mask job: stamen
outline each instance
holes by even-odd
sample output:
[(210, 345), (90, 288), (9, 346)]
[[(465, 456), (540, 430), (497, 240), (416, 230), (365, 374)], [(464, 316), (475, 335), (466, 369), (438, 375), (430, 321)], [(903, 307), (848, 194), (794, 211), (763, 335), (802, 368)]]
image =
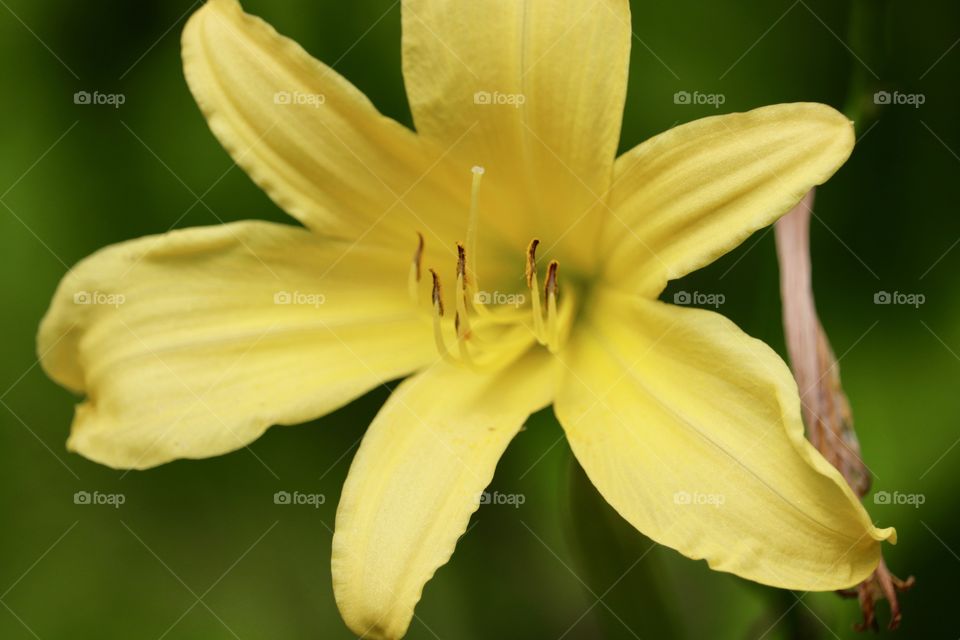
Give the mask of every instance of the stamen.
[[(432, 281), (431, 302), (435, 343), (439, 353), (445, 361), (474, 368), (491, 366), (516, 356), (518, 351), (538, 342), (553, 352), (558, 351), (575, 313), (576, 287), (565, 294), (562, 306), (558, 301), (558, 277), (559, 263), (555, 260), (549, 261), (541, 294), (537, 262), (537, 252), (540, 242), (536, 237), (528, 245), (525, 263), (525, 278), (531, 300), (533, 318), (532, 337), (529, 323), (522, 321), (529, 311), (521, 308), (522, 296), (514, 298), (513, 310), (508, 307), (509, 295), (497, 293), (481, 295), (477, 270), (477, 246), (479, 230), (479, 187), (485, 171), (483, 167), (475, 166), (472, 170), (472, 184), (466, 241), (456, 243), (457, 252), (455, 302), (453, 323), (444, 324), (445, 309), (440, 275), (433, 269), (429, 269)], [(424, 235), (417, 233), (418, 240), (409, 269), (408, 287), (411, 300), (418, 305), (423, 292), (421, 284), (425, 246)], [(449, 331), (449, 324), (453, 325), (457, 347), (449, 346), (444, 333)]]
[(432, 301), (437, 317), (442, 317), (444, 314), (444, 307), (442, 299), (442, 290), (439, 277), (436, 271), (432, 269), (430, 269), (433, 284), (432, 291)]
[(557, 275), (559, 264), (557, 260), (552, 260), (548, 266), (547, 276), (544, 289), (545, 293), (545, 297), (556, 296), (558, 289)]
[(533, 238), (528, 246), (526, 267), (525, 271), (526, 279), (528, 287), (533, 287), (537, 277), (536, 260), (536, 251), (540, 243), (539, 239)]
[(432, 269), (430, 269), (433, 283), (432, 292), (432, 302), (434, 311), (433, 315), (434, 325), (434, 337), (438, 351), (445, 360), (450, 361), (454, 360), (447, 348), (442, 332), (441, 320), (444, 314), (444, 307), (442, 299), (442, 293), (440, 281), (438, 274)]
[(462, 243), (457, 243), (457, 251), (458, 255), (457, 268), (457, 283), (456, 300), (457, 318), (462, 320), (463, 331), (459, 320), (456, 322), (458, 339), (462, 340), (469, 337), (471, 330), (466, 305), (468, 293), (466, 269), (466, 253)]
[(460, 356), (463, 362), (469, 366), (474, 365), (468, 349), (467, 340), (470, 334), (470, 330), (461, 328), (461, 318), (466, 319), (466, 314), (462, 315), (458, 310), (454, 318), (455, 329), (457, 336), (458, 347)]
[(417, 232), (418, 240), (418, 244), (414, 253), (408, 278), (408, 290), (411, 301), (416, 305), (419, 305), (419, 283), (421, 279), (422, 271), (422, 260), (425, 243), (422, 233)]
[(549, 262), (545, 286), (545, 296), (547, 300), (547, 344), (548, 348), (551, 352), (555, 352), (559, 347), (559, 339), (557, 305), (557, 295), (558, 291), (557, 272), (560, 264), (555, 260)]
[[(458, 258), (457, 263), (457, 273), (458, 277), (465, 277), (466, 269), (466, 257), (464, 245), (458, 241), (457, 246), (457, 254)], [(466, 282), (465, 278), (463, 282)]]
[(539, 239), (534, 238), (530, 243), (528, 247), (525, 274), (528, 287), (530, 292), (534, 326), (534, 333), (538, 340), (543, 343), (545, 339), (544, 335), (543, 320), (539, 290), (536, 262), (536, 251), (540, 242)]

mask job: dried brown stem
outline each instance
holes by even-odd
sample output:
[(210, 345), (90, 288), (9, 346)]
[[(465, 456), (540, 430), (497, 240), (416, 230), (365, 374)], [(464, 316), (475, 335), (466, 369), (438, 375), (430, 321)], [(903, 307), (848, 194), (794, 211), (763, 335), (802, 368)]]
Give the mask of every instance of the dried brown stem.
[[(843, 476), (857, 495), (862, 498), (870, 489), (870, 472), (863, 460), (854, 428), (850, 406), (841, 384), (839, 365), (816, 311), (813, 293), (809, 238), (809, 229), (815, 193), (812, 189), (790, 212), (778, 221), (775, 231), (781, 274), (781, 292), (785, 335), (792, 369), (799, 388), (803, 416), (808, 439)], [(902, 617), (897, 595), (913, 586), (914, 577), (901, 580), (889, 572), (882, 558), (875, 572), (854, 590), (840, 592), (844, 597), (858, 597), (864, 617), (863, 623), (856, 625), (857, 630), (878, 629), (875, 613), (876, 602), (884, 598), (890, 603), (891, 616), (887, 627), (892, 630), (898, 627)]]

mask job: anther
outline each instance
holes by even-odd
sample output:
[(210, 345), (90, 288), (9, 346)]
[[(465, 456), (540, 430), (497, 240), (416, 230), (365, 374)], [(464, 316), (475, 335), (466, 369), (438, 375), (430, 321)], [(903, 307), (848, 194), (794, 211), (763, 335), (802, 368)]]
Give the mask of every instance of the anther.
[(422, 234), (417, 231), (418, 241), (417, 247), (414, 253), (408, 278), (408, 290), (411, 301), (415, 304), (419, 304), (419, 284), (422, 274), (422, 259), (424, 250), (425, 242)]
[(548, 299), (552, 296), (555, 297), (558, 291), (557, 274), (559, 266), (558, 261), (554, 260), (549, 263), (548, 268), (544, 291), (545, 291), (545, 295)]
[(536, 251), (540, 243), (539, 239), (534, 238), (530, 243), (528, 247), (525, 273), (527, 283), (531, 297), (531, 302), (534, 326), (534, 334), (541, 343), (545, 341), (543, 322), (536, 263)]
[(430, 272), (432, 276), (432, 302), (437, 316), (441, 318), (444, 314), (444, 307), (442, 299), (442, 290), (440, 280), (436, 271), (430, 268)]
[(466, 252), (462, 243), (457, 243), (457, 252), (458, 256), (457, 265), (457, 273), (456, 302), (457, 318), (462, 320), (462, 332), (461, 329), (461, 324), (459, 320), (456, 324), (458, 340), (462, 340), (469, 336), (471, 330), (466, 305), (468, 293), (468, 283), (466, 271)]
[(547, 348), (554, 352), (558, 347), (559, 337), (558, 324), (557, 301), (558, 286), (557, 275), (559, 264), (555, 259), (549, 263), (544, 289), (547, 302)]
[(442, 291), (439, 276), (433, 269), (430, 269), (433, 283), (432, 289), (432, 293), (434, 336), (438, 351), (445, 360), (450, 361), (454, 361), (448, 350), (443, 336), (441, 320), (444, 313), (444, 308), (442, 298)]
[(529, 244), (527, 252), (527, 258), (525, 274), (528, 287), (532, 288), (537, 277), (536, 266), (536, 251), (540, 243), (539, 239), (534, 238)]
[(457, 245), (457, 254), (458, 258), (457, 263), (457, 275), (464, 278), (464, 285), (466, 282), (466, 253), (463, 244), (458, 242)]

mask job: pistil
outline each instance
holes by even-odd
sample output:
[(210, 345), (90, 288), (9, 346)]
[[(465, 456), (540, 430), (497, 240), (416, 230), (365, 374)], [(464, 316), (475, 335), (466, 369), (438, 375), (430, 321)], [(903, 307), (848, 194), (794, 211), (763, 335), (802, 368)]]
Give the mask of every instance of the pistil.
[(477, 275), (476, 263), (477, 257), (477, 241), (479, 226), (479, 191), (481, 180), (485, 172), (483, 166), (475, 166), (471, 168), (472, 176), (471, 193), (466, 242), (466, 247), (468, 251), (469, 260), (466, 271), (467, 279), (476, 289), (479, 285)]

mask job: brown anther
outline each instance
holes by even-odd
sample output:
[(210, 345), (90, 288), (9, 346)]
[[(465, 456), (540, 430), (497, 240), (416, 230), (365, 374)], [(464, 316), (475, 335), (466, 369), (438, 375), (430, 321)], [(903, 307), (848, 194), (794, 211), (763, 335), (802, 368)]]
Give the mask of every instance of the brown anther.
[(556, 297), (558, 290), (558, 284), (557, 275), (559, 264), (555, 259), (549, 263), (544, 288), (545, 296), (549, 299), (551, 295)]
[(534, 238), (530, 243), (528, 247), (525, 274), (528, 288), (533, 288), (533, 281), (536, 271), (536, 251), (540, 242), (539, 239)]
[(466, 289), (467, 282), (466, 269), (466, 252), (463, 244), (459, 242), (457, 244), (457, 253), (458, 257), (457, 262), (457, 274), (458, 278), (462, 276), (463, 288)]
[(440, 316), (444, 316), (444, 307), (442, 297), (442, 290), (439, 276), (435, 270), (431, 268), (429, 270), (432, 276), (433, 285), (432, 292), (432, 302), (437, 309)]
[(422, 273), (422, 259), (425, 246), (424, 236), (421, 233), (417, 232), (418, 240), (418, 244), (413, 257), (413, 262), (416, 269), (416, 279), (419, 283)]

